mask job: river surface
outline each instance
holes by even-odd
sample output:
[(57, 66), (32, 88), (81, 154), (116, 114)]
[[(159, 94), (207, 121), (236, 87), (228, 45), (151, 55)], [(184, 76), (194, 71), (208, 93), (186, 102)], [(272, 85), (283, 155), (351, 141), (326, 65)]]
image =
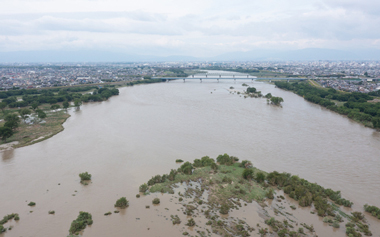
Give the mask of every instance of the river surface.
[[(11, 223), (14, 228), (2, 235), (7, 237), (18, 236), (67, 236), (71, 221), (75, 219), (80, 211), (89, 211), (93, 216), (94, 224), (85, 230), (83, 236), (178, 236), (178, 228), (165, 219), (165, 200), (157, 207), (145, 208), (158, 193), (137, 199), (138, 187), (153, 175), (169, 173), (170, 169), (179, 167), (174, 160), (179, 159), (191, 161), (206, 155), (213, 157), (225, 153), (249, 160), (257, 167), (268, 172), (275, 170), (294, 174), (323, 186), (342, 191), (342, 196), (354, 202), (354, 209), (361, 210), (365, 203), (380, 206), (380, 133), (352, 121), (345, 117), (308, 102), (293, 93), (281, 90), (269, 84), (247, 80), (221, 80), (185, 81), (179, 80), (163, 83), (122, 88), (119, 95), (100, 103), (90, 103), (83, 105), (79, 111), (70, 111), (71, 116), (64, 124), (64, 131), (45, 141), (29, 146), (1, 153), (0, 168), (0, 216), (15, 212), (20, 213), (20, 221)], [(285, 98), (282, 108), (266, 104), (266, 99), (245, 98), (227, 91), (232, 86), (243, 92), (243, 82), (255, 87), (260, 91)], [(130, 207), (120, 213), (105, 217), (104, 213), (114, 210), (113, 204), (123, 195), (130, 201)], [(86, 171), (92, 174), (92, 183), (86, 186), (81, 185), (78, 174)], [(30, 201), (37, 202), (35, 207), (26, 206)], [(54, 210), (56, 215), (48, 215), (48, 210)], [(380, 224), (373, 219), (372, 226)]]

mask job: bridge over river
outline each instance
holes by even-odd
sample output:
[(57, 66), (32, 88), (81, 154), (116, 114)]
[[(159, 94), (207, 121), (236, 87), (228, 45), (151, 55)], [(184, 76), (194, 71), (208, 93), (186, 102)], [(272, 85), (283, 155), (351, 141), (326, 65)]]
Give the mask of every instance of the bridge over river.
[(290, 77), (283, 78), (279, 77), (275, 77), (267, 78), (269, 77), (262, 78), (258, 78), (258, 77), (247, 74), (235, 72), (209, 72), (205, 73), (198, 73), (191, 75), (187, 77), (154, 77), (151, 79), (160, 79), (165, 80), (168, 82), (171, 80), (177, 80), (181, 79), (185, 82), (187, 80), (200, 80), (201, 83), (204, 80), (217, 80), (219, 83), (219, 80), (234, 80), (236, 81), (237, 79), (242, 80), (251, 80), (251, 81), (259, 79), (272, 80), (306, 80), (303, 78), (288, 78)]

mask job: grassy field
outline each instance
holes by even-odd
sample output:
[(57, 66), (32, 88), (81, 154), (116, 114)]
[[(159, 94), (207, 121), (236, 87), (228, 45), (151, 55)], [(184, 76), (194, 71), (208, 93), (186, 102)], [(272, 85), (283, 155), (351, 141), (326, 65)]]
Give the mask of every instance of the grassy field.
[[(47, 112), (47, 117), (39, 122), (35, 122), (29, 125), (21, 121), (19, 126), (16, 130), (13, 136), (12, 136), (5, 142), (1, 140), (0, 145), (6, 144), (7, 143), (14, 142), (18, 141), (19, 143), (13, 146), (15, 148), (30, 145), (42, 141), (51, 137), (60, 132), (64, 129), (62, 125), (70, 115), (64, 110), (54, 112)], [(1, 127), (4, 123), (3, 120), (0, 124)]]

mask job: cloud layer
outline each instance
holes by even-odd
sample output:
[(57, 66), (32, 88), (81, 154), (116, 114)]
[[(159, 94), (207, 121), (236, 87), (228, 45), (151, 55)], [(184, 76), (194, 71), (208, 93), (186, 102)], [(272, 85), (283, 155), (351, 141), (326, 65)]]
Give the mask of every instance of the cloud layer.
[(77, 50), (90, 49), (122, 51), (129, 53), (169, 55), (174, 54), (185, 54), (195, 56), (215, 55), (235, 51), (246, 51), (259, 48), (289, 49), (314, 48), (356, 49), (365, 48), (380, 48), (380, 33), (376, 28), (380, 23), (380, 5), (379, 1), (333, 0), (313, 0), (309, 1), (293, 0), (288, 1), (270, 0), (264, 2), (255, 0), (237, 0), (233, 1), (217, 0), (195, 0), (186, 2), (167, 0), (156, 1), (150, 0), (142, 0), (135, 2), (116, 0), (69, 0), (65, 1), (47, 0), (3, 0), (0, 12), (0, 51), (51, 50)]

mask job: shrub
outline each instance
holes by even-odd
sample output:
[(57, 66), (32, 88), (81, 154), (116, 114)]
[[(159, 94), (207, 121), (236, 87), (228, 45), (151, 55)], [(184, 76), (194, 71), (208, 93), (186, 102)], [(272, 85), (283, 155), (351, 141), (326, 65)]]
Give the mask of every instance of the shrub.
[(103, 215), (107, 216), (113, 214), (110, 212), (108, 212)]
[(2, 220), (0, 220), (0, 225), (2, 225), (6, 223), (10, 220), (14, 219), (15, 220), (19, 220), (19, 217), (17, 213), (11, 213), (13, 214), (9, 214), (5, 216), (4, 216)]
[(61, 108), (59, 107), (61, 106), (57, 104), (53, 104), (52, 106), (51, 104), (51, 109), (54, 110)]
[(254, 173), (253, 169), (245, 169), (242, 174), (243, 178), (246, 179), (252, 179), (254, 174)]
[(79, 176), (81, 179), (81, 181), (91, 180), (91, 174), (87, 173), (89, 172), (83, 172), (85, 173), (80, 173)]
[(202, 161), (199, 159), (195, 159), (193, 165), (195, 167), (203, 167)]
[(27, 205), (30, 206), (35, 206), (37, 204), (35, 202), (31, 202)]
[(171, 216), (173, 225), (176, 224), (180, 224), (181, 222), (180, 217), (179, 219), (178, 215), (173, 216), (172, 214)]
[(169, 172), (171, 173), (166, 177), (171, 181), (174, 181), (175, 177), (177, 173), (177, 171), (173, 169)]
[(125, 208), (129, 206), (129, 201), (125, 198), (127, 197), (121, 197), (121, 198), (117, 200), (114, 206), (117, 207), (121, 208)]
[(145, 193), (148, 189), (148, 185), (144, 183), (145, 184), (143, 184), (139, 187), (139, 191)]
[(136, 194), (136, 198), (140, 198), (140, 194)]
[(181, 165), (180, 169), (184, 174), (191, 175), (192, 173), (193, 166), (192, 165), (190, 162), (185, 162), (185, 163)]
[(185, 162), (181, 159), (177, 159), (176, 162), (178, 163), (180, 163)]
[(229, 206), (226, 204), (222, 204), (219, 212), (222, 214), (228, 214), (229, 210)]
[(259, 171), (256, 175), (256, 181), (260, 183), (264, 181), (266, 176), (265, 175), (264, 173), (260, 172)]
[(201, 158), (202, 166), (213, 166), (211, 165), (215, 164), (215, 160), (207, 156), (205, 156)]
[(55, 211), (49, 211), (48, 214), (55, 214)]
[(269, 199), (274, 199), (274, 193), (273, 189), (268, 189), (270, 190), (266, 193), (266, 197)]
[(243, 160), (239, 166), (245, 168), (253, 168), (253, 166), (251, 162), (247, 160)]
[(364, 210), (367, 212), (371, 213), (373, 216), (378, 218), (379, 220), (380, 218), (380, 208), (379, 208), (375, 206), (371, 206), (367, 204), (364, 205)]
[(231, 158), (229, 155), (225, 153), (224, 155), (219, 155), (217, 158), (217, 162), (218, 162), (223, 165), (232, 165), (234, 162), (234, 158)]
[(153, 177), (148, 181), (147, 185), (148, 184), (150, 186), (151, 186), (157, 183), (162, 183), (163, 181), (162, 182), (162, 177), (159, 175), (157, 175)]
[(334, 221), (332, 226), (335, 228), (340, 228), (339, 222), (338, 221)]
[(80, 212), (76, 220), (73, 221), (69, 230), (70, 234), (74, 235), (78, 235), (79, 232), (85, 229), (87, 225), (92, 225), (93, 221), (92, 220), (92, 216), (90, 213), (84, 212)]
[(279, 97), (271, 97), (270, 100), (272, 104), (276, 105), (280, 105), (282, 101), (283, 102), (284, 101), (283, 98)]
[(246, 93), (255, 93), (256, 92), (256, 88), (252, 87), (248, 87), (246, 91), (248, 92)]
[(216, 163), (214, 163), (211, 165), (211, 170), (212, 168), (215, 172), (218, 168), (218, 167)]
[(158, 198), (154, 198), (152, 202), (154, 204), (159, 204), (160, 203), (160, 199)]
[(37, 114), (37, 116), (41, 119), (46, 118), (46, 116), (47, 116), (45, 112), (41, 110), (36, 110)]
[(190, 226), (194, 226), (195, 224), (195, 222), (193, 218), (192, 218), (190, 219), (189, 219), (187, 224), (185, 225)]

